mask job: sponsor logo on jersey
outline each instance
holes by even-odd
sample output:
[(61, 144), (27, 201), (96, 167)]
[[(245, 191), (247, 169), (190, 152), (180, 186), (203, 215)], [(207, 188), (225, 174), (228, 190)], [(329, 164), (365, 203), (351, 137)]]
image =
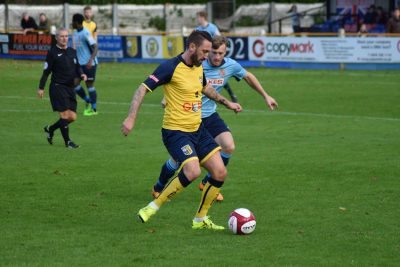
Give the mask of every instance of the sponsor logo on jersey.
[(187, 155), (187, 156), (192, 154), (193, 152), (190, 146), (191, 145), (186, 145), (182, 147), (181, 148), (182, 152), (186, 155)]
[(192, 103), (187, 102), (182, 105), (183, 109), (188, 112), (193, 111), (193, 112), (197, 112), (201, 110), (202, 104), (202, 102), (200, 101), (196, 102), (192, 102)]
[(212, 85), (221, 86), (224, 84), (224, 79), (222, 78), (219, 78), (215, 79), (208, 79), (208, 83)]

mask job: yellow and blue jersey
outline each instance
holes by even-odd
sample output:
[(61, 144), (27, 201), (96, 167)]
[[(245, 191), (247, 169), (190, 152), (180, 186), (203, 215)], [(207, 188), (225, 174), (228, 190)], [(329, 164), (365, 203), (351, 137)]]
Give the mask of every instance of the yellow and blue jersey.
[(187, 65), (184, 61), (181, 54), (164, 62), (142, 83), (150, 92), (163, 84), (166, 103), (162, 128), (170, 130), (179, 130), (185, 132), (193, 132), (197, 131), (201, 123), (202, 95), (202, 90), (207, 82), (204, 75), (202, 66), (199, 67)]
[[(225, 58), (220, 66), (212, 66), (207, 60), (203, 62), (203, 66), (205, 75), (208, 83), (210, 83), (217, 92), (220, 93), (222, 89), (227, 83), (230, 77), (234, 77), (239, 82), (247, 73), (245, 69), (236, 61), (230, 58)], [(203, 95), (202, 100), (202, 118), (208, 117), (215, 113), (217, 108), (217, 104), (212, 100), (207, 97), (208, 96)]]
[(88, 30), (93, 38), (94, 38), (94, 34), (97, 30), (97, 25), (94, 21), (88, 20), (84, 20), (82, 24), (84, 28), (85, 27)]

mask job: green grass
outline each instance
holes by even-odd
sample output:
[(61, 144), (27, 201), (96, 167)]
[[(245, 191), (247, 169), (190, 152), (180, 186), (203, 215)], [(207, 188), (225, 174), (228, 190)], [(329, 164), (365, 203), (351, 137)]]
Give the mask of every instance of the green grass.
[(53, 146), (48, 145), (42, 132), (43, 126), (56, 120), (58, 114), (52, 113), (48, 99), (35, 99), (42, 63), (36, 62), (1, 60), (0, 109), (0, 266), (380, 266), (397, 266), (400, 259), (400, 77), (398, 72), (326, 71), (251, 69), (268, 91), (279, 103), (279, 111), (268, 112), (261, 98), (243, 83), (230, 82), (244, 108), (243, 113), (236, 115), (220, 107), (220, 113), (233, 130), (237, 149), (229, 167), (229, 175), (223, 189), (225, 201), (214, 205), (210, 213), (216, 223), (226, 224), (230, 211), (241, 206), (253, 210), (257, 218), (257, 230), (250, 236), (235, 236), (227, 232), (192, 231), (191, 222), (200, 197), (196, 182), (167, 205), (147, 224), (138, 223), (134, 214), (151, 200), (150, 190), (167, 155), (160, 137), (162, 111), (160, 104), (162, 89), (146, 96), (134, 130), (127, 139), (120, 134), (120, 126), (128, 111), (130, 100), (136, 88), (156, 65), (122, 64), (102, 64), (98, 71), (99, 116), (86, 118), (80, 115), (70, 129), (71, 138), (83, 147), (75, 151), (65, 149), (58, 131)]

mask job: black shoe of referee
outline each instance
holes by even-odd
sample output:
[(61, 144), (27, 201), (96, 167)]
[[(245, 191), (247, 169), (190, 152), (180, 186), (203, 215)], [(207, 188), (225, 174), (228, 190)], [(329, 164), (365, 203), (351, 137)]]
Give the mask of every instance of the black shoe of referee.
[(71, 140), (67, 142), (66, 147), (70, 149), (76, 149), (80, 147), (80, 146), (76, 144), (72, 141)]
[(51, 133), (49, 129), (49, 125), (48, 125), (43, 128), (46, 135), (47, 140), (50, 145), (54, 144), (53, 143), (53, 133)]

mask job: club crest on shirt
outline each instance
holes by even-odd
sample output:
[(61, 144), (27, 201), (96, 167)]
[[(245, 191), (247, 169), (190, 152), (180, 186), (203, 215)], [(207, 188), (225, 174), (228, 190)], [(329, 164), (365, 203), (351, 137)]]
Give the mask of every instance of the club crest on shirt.
[(186, 155), (187, 155), (187, 156), (192, 154), (193, 152), (190, 146), (191, 145), (186, 145), (182, 147), (181, 148), (182, 152)]
[(203, 84), (203, 76), (199, 76), (199, 81), (202, 86)]
[(225, 70), (224, 69), (220, 69), (219, 72), (220, 76), (223, 77), (225, 76)]

